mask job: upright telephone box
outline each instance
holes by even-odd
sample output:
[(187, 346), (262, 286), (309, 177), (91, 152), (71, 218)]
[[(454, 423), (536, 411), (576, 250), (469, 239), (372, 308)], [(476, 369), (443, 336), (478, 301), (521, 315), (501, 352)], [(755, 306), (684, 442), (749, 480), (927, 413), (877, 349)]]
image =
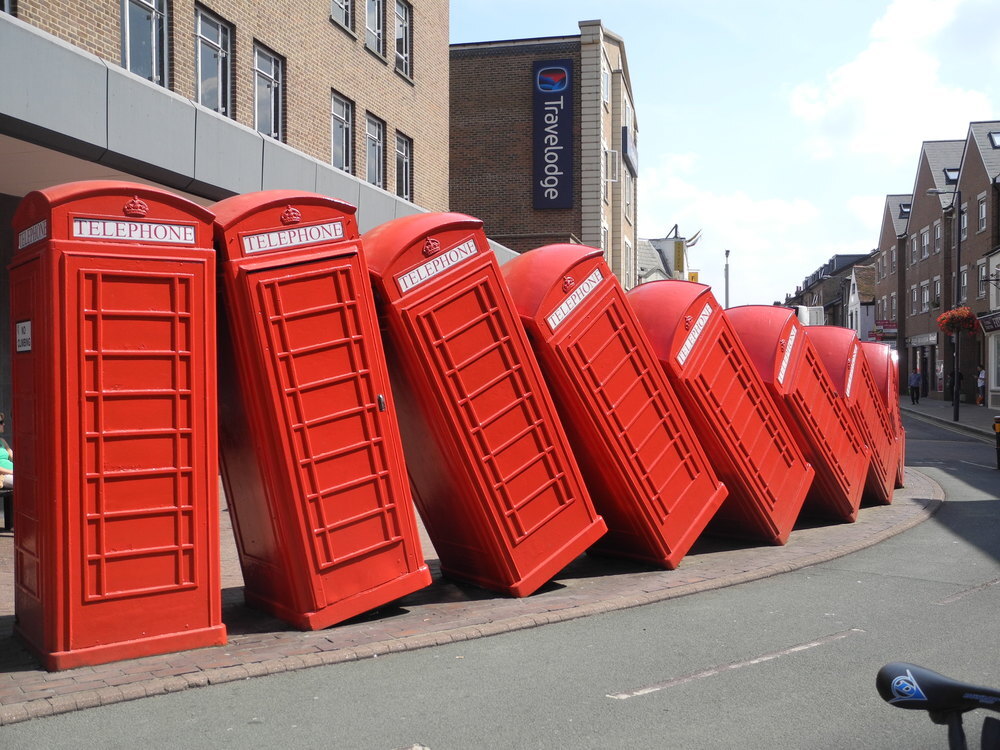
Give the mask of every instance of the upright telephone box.
[(853, 330), (835, 326), (808, 326), (804, 330), (820, 355), (839, 393), (851, 411), (857, 431), (871, 451), (872, 456), (866, 481), (865, 500), (879, 504), (891, 504), (898, 468), (898, 460), (895, 429), (868, 362), (862, 351), (860, 341)]
[(10, 270), (10, 304), (16, 339), (12, 356), (17, 484), (15, 531), (15, 632), (38, 654), (47, 669), (62, 669), (224, 643), (227, 635), (221, 617), (216, 417), (215, 316), (215, 256), (211, 247), (212, 213), (195, 204), (160, 189), (117, 181), (91, 181), (66, 184), (28, 194), (19, 205), (13, 220), (16, 248)]
[(479, 220), (460, 214), (417, 214), (391, 221), (366, 233), (362, 239), (373, 275), (403, 427), (407, 463), (421, 515), (447, 575), (516, 596), (528, 596), (606, 533), (606, 526), (593, 507), (555, 409)]
[(597, 510), (610, 528), (590, 551), (639, 559), (670, 569), (675, 568), (704, 529), (725, 498), (728, 490), (717, 478), (619, 284), (605, 262), (600, 249), (564, 244), (540, 247), (508, 261), (501, 269), (561, 416)]
[(895, 487), (900, 488), (904, 487), (905, 454), (905, 431), (902, 424), (900, 405), (898, 355), (896, 351), (886, 344), (874, 342), (860, 342), (880, 395), (883, 397), (883, 404), (888, 411), (890, 420), (893, 426), (896, 441), (897, 467)]
[(709, 457), (730, 493), (709, 529), (734, 536), (753, 537), (775, 544), (785, 544), (794, 526), (815, 473), (806, 460), (740, 340), (708, 286), (686, 281), (661, 281), (641, 284), (626, 295), (650, 340), (660, 362), (688, 414)]
[(387, 370), (353, 206), (317, 194), (288, 191), (268, 191), (229, 198), (215, 205), (216, 237), (225, 292), (227, 327), (220, 334), (221, 466), (244, 576), (246, 601), (303, 629), (322, 629), (429, 585), (430, 573), (422, 557)]
[(808, 511), (850, 522), (856, 521), (871, 453), (855, 430), (850, 412), (839, 395), (817, 351), (805, 334), (794, 311), (786, 307), (755, 305), (726, 309), (726, 315), (750, 355), (755, 366), (816, 474), (805, 504)]

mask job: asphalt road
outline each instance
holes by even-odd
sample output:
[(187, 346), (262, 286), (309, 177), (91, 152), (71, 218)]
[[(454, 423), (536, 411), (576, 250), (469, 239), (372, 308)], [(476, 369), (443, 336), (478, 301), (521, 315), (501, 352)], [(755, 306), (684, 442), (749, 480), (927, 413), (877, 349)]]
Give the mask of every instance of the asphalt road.
[[(16, 724), (0, 729), (0, 747), (234, 748), (239, 747), (348, 748), (361, 750), (503, 748), (946, 748), (946, 732), (922, 714), (884, 705), (873, 687), (876, 670), (887, 661), (911, 661), (971, 682), (1000, 686), (1000, 505), (994, 444), (907, 418), (908, 463), (942, 484), (948, 500), (934, 518), (875, 547), (826, 563), (760, 581), (647, 606), (479, 640), (195, 690)], [(973, 714), (965, 722), (971, 746), (977, 746), (981, 718)]]

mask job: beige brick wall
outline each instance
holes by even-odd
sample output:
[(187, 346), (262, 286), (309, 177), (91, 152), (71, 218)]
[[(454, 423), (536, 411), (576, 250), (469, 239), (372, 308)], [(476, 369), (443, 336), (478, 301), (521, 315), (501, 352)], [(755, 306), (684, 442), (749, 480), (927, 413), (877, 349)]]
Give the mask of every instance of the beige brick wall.
[[(435, 211), (449, 208), (448, 172), (448, 0), (413, 0), (413, 73), (411, 81), (394, 72), (394, 0), (384, 0), (386, 13), (384, 34), (386, 54), (383, 58), (367, 50), (364, 43), (365, 1), (354, 0), (355, 21), (353, 33), (330, 19), (330, 0), (208, 0), (200, 5), (234, 27), (233, 71), (235, 120), (253, 128), (253, 49), (258, 42), (285, 59), (285, 143), (323, 162), (330, 162), (330, 93), (335, 90), (355, 103), (354, 139), (355, 175), (365, 178), (365, 116), (368, 111), (386, 123), (385, 188), (395, 192), (395, 133), (399, 131), (413, 140), (413, 202)], [(121, 64), (121, 0), (18, 0), (17, 17), (108, 61)], [(195, 98), (195, 0), (169, 0), (169, 87), (181, 96)]]

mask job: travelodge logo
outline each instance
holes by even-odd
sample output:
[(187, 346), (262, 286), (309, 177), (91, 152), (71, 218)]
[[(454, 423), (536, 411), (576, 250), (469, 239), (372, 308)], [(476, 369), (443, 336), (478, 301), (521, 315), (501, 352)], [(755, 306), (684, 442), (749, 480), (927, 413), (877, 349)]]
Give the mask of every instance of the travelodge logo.
[(532, 69), (534, 78), (533, 101), (533, 208), (538, 209), (564, 209), (573, 207), (573, 111), (574, 95), (572, 79), (574, 61), (567, 59), (534, 61)]
[(569, 77), (568, 72), (565, 67), (550, 67), (544, 68), (538, 71), (536, 79), (536, 84), (539, 91), (547, 92), (551, 93), (563, 91), (567, 88)]

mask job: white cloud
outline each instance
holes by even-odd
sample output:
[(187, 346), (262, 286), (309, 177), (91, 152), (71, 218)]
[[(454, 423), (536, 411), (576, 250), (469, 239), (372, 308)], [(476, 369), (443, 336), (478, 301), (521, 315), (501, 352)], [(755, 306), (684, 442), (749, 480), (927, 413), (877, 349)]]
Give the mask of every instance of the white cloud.
[[(724, 249), (731, 249), (730, 268), (731, 304), (767, 304), (784, 298), (813, 269), (805, 259), (824, 252), (823, 243), (812, 239), (823, 234), (819, 231), (821, 211), (807, 199), (755, 198), (741, 189), (719, 192), (704, 188), (691, 179), (697, 174), (697, 158), (690, 155), (671, 154), (663, 157), (658, 164), (642, 168), (640, 176), (639, 235), (646, 238), (664, 237), (676, 223), (681, 236), (691, 237), (700, 229), (704, 230), (700, 242), (689, 250), (689, 264), (700, 271), (700, 281), (711, 285), (717, 298), (724, 298)], [(843, 251), (830, 246), (829, 255)]]
[(807, 125), (806, 148), (817, 160), (849, 155), (879, 156), (897, 164), (915, 162), (922, 140), (964, 138), (969, 121), (991, 118), (993, 112), (989, 94), (948, 82), (942, 78), (939, 40), (970, 0), (895, 0), (871, 29), (869, 46), (852, 60), (831, 71), (822, 82), (806, 81), (795, 87), (790, 96), (790, 109)]

